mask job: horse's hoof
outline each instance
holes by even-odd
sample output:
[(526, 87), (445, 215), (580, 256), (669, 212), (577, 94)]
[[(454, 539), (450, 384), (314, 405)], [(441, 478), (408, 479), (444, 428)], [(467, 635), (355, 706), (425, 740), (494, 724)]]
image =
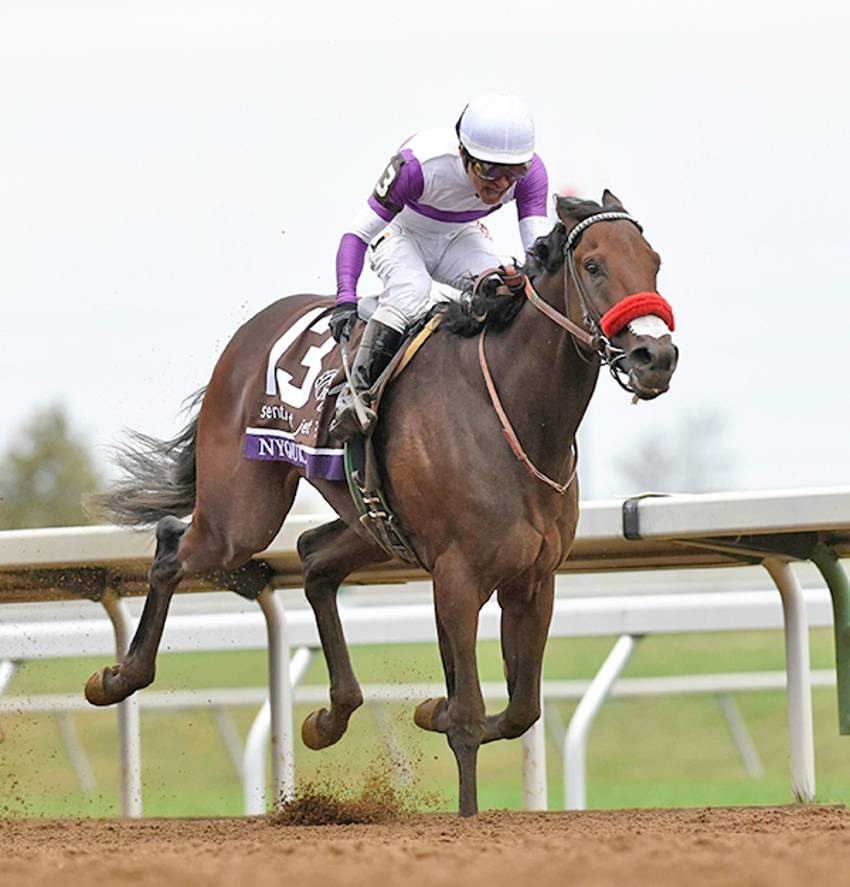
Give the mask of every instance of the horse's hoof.
[(319, 726), (319, 717), (328, 712), (324, 708), (313, 712), (307, 716), (302, 725), (301, 734), (304, 745), (313, 750), (319, 750), (327, 747), (333, 744), (336, 740), (330, 739), (323, 734)]
[(428, 699), (419, 704), (416, 709), (414, 715), (414, 721), (416, 725), (425, 730), (439, 732), (435, 726), (434, 721), (438, 707), (447, 701), (444, 697)]
[(96, 672), (89, 678), (85, 686), (85, 697), (90, 704), (98, 706), (110, 705), (120, 701), (126, 697), (117, 692), (112, 680), (118, 673), (118, 666), (107, 666)]

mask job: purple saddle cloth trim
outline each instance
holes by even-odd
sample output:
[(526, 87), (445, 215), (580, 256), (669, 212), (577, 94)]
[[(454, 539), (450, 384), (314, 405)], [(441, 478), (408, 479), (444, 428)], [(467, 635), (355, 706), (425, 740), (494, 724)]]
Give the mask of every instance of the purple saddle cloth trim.
[(285, 461), (304, 470), (307, 479), (345, 480), (345, 475), (342, 449), (312, 447), (298, 442), (292, 433), (273, 429), (249, 427), (245, 431), (244, 457), (248, 459), (270, 461)]

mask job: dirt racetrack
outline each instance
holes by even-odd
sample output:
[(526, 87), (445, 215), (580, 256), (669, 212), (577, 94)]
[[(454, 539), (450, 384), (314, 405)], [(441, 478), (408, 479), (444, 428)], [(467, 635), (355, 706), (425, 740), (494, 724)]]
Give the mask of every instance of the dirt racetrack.
[(646, 884), (654, 887), (720, 885), (784, 887), (788, 885), (847, 885), (850, 881), (850, 812), (842, 806), (788, 807), (770, 808), (722, 808), (555, 813), (487, 812), (470, 821), (443, 814), (409, 815), (393, 821), (366, 825), (272, 825), (268, 819), (94, 820), (0, 819), (0, 883), (5, 887), (87, 887), (175, 885), (249, 885), (253, 886), (424, 885), (462, 887), (547, 887)]

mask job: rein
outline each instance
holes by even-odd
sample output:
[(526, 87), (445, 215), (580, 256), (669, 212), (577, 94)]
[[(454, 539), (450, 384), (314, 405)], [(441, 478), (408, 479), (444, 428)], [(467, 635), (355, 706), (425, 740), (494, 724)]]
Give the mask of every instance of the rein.
[(598, 351), (598, 339), (551, 306), (541, 298), (532, 285), (530, 281), (526, 276), (524, 287), (525, 295), (534, 306), (556, 324), (568, 332), (576, 339), (592, 351)]
[(486, 359), (484, 348), (485, 329), (482, 327), (478, 345), (479, 360), (488, 393), (495, 411), (501, 423), (503, 432), (511, 449), (516, 457), (525, 467), (531, 476), (546, 484), (560, 494), (564, 494), (575, 478), (577, 470), (577, 455), (575, 445), (573, 443), (573, 464), (572, 471), (566, 483), (561, 484), (547, 476), (536, 467), (523, 449), (519, 440), (502, 405), (494, 384)]
[[(574, 341), (582, 345), (604, 365), (608, 366), (611, 374), (620, 386), (631, 393), (635, 393), (627, 374), (620, 365), (626, 356), (623, 350), (612, 344), (611, 338), (621, 331), (632, 319), (647, 314), (656, 314), (663, 319), (672, 331), (674, 327), (672, 309), (658, 293), (637, 293), (626, 297), (602, 316), (594, 309), (575, 267), (573, 248), (582, 232), (596, 222), (623, 220), (630, 221), (642, 232), (640, 224), (628, 213), (619, 211), (598, 213), (583, 220), (570, 231), (564, 247), (564, 292), (568, 311), (570, 276), (578, 293), (583, 319), (590, 333), (543, 300), (536, 291), (528, 278), (524, 276), (523, 293), (532, 305), (549, 319), (570, 334)], [(544, 483), (560, 494), (564, 494), (576, 478), (577, 466), (577, 450), (573, 441), (572, 471), (567, 481), (561, 484), (546, 475), (537, 468), (525, 452), (500, 401), (486, 358), (484, 347), (486, 327), (482, 326), (478, 348), (479, 362), (489, 396), (511, 450), (532, 477)], [(499, 269), (488, 269), (479, 276), (476, 285), (488, 277)], [(508, 292), (516, 292), (512, 285), (516, 277), (506, 280)]]

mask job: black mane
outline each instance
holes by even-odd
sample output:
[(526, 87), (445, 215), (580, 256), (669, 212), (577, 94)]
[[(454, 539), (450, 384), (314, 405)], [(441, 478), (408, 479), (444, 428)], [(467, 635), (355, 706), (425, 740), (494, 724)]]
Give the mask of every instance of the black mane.
[[(489, 330), (499, 331), (509, 326), (527, 301), (522, 293), (515, 296), (492, 296), (482, 292), (473, 295), (471, 282), (457, 301), (451, 301), (438, 309), (443, 315), (442, 327), (455, 334), (470, 337), (477, 334), (485, 327)], [(559, 221), (550, 233), (537, 239), (529, 251), (524, 270), (532, 281), (544, 273), (557, 273), (564, 265), (564, 248), (567, 238), (565, 225)], [(580, 200), (576, 198), (559, 198), (560, 205), (566, 208), (572, 221), (578, 223), (604, 210), (603, 206), (591, 200)]]

